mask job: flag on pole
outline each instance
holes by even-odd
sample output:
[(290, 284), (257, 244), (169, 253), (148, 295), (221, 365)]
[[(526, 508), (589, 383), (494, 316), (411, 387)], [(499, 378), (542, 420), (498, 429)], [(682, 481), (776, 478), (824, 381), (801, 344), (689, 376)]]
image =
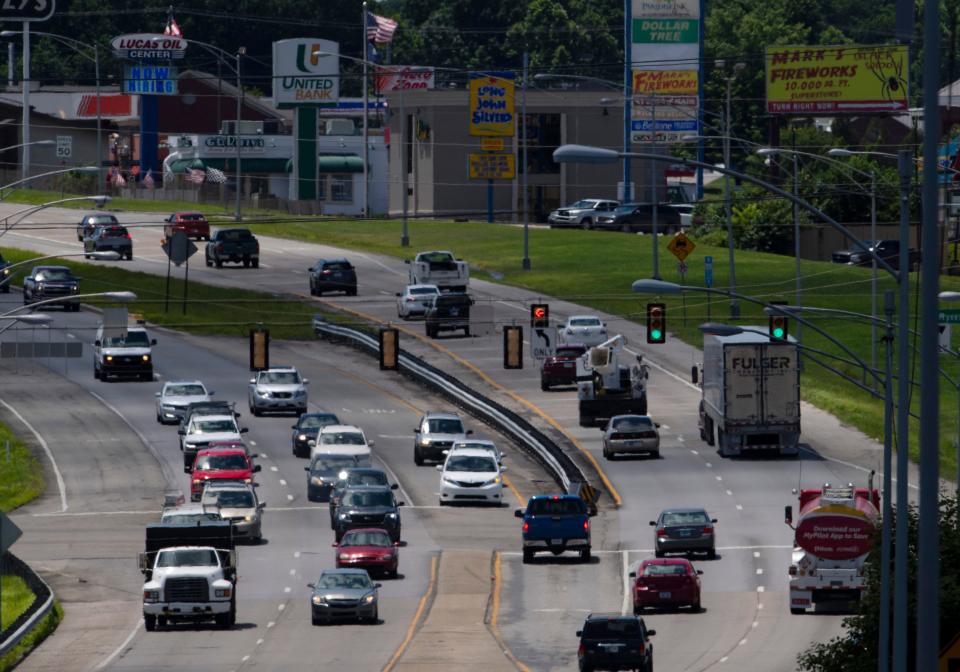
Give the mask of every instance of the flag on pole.
[(182, 31), (173, 16), (172, 7), (171, 10), (168, 14), (167, 22), (163, 32), (164, 35), (178, 37), (183, 37)]
[(392, 19), (367, 12), (367, 41), (379, 44), (387, 44), (391, 42), (398, 25), (396, 21)]
[(206, 181), (215, 184), (224, 184), (227, 180), (226, 174), (222, 171), (215, 168), (209, 167), (207, 168)]
[(113, 184), (118, 187), (126, 186), (126, 181), (123, 176), (119, 170), (117, 170), (112, 177)]
[(187, 168), (186, 179), (191, 182), (200, 185), (205, 181), (206, 175), (203, 170), (197, 169)]
[(152, 170), (148, 169), (148, 170), (142, 181), (144, 186), (148, 189), (153, 189), (155, 186), (155, 181), (152, 175)]

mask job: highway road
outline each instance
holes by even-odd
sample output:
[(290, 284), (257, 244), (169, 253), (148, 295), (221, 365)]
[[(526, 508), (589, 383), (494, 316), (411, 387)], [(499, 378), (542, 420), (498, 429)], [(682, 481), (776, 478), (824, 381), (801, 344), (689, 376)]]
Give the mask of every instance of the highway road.
[[(741, 671), (793, 670), (796, 654), (814, 641), (824, 641), (840, 632), (840, 614), (789, 615), (786, 588), (792, 534), (783, 521), (783, 505), (795, 503), (791, 489), (840, 482), (865, 484), (869, 469), (880, 469), (881, 447), (824, 413), (804, 404), (803, 451), (799, 459), (722, 459), (699, 439), (696, 427), (697, 389), (687, 381), (689, 367), (697, 358), (696, 350), (673, 340), (665, 346), (639, 346), (643, 334), (636, 325), (606, 315), (612, 333), (622, 332), (651, 365), (650, 412), (661, 425), (663, 460), (602, 460), (598, 431), (577, 426), (575, 391), (540, 392), (535, 366), (528, 360), (524, 371), (503, 371), (499, 334), (472, 338), (442, 337), (432, 344), (422, 341), (423, 326), (412, 322), (404, 328), (403, 346), (451, 372), (495, 388), (498, 398), (507, 399), (536, 421), (566, 435), (576, 458), (589, 469), (598, 463), (622, 506), (604, 510), (594, 544), (600, 550), (590, 566), (545, 559), (527, 567), (521, 564), (516, 541), (498, 558), (503, 600), (496, 618), (506, 644), (521, 663), (532, 669), (574, 669), (576, 662), (575, 632), (588, 611), (618, 611), (629, 607), (622, 590), (629, 567), (651, 553), (652, 533), (648, 523), (665, 506), (704, 506), (718, 520), (719, 559), (695, 563), (704, 571), (704, 613), (649, 614), (646, 619), (658, 632), (655, 645), (658, 668), (672, 670), (708, 670), (734, 665)], [(261, 269), (205, 269), (198, 262), (191, 267), (190, 279), (226, 286), (250, 285), (252, 279), (261, 290), (307, 295), (306, 269), (320, 256), (348, 256), (358, 268), (359, 297), (326, 297), (323, 301), (384, 321), (396, 321), (394, 294), (405, 284), (406, 266), (395, 259), (284, 240), (261, 239)], [(0, 242), (48, 253), (79, 250), (73, 228), (56, 228), (56, 223), (76, 222), (77, 213), (51, 210), (35, 216)], [(470, 288), (480, 303), (492, 305), (495, 324), (526, 323), (529, 303), (543, 298), (527, 291), (474, 280)], [(158, 247), (160, 215), (120, 214), (121, 220), (145, 225), (134, 228), (136, 260), (112, 264), (158, 274), (166, 271), (166, 261)], [(551, 299), (551, 315), (556, 319), (590, 310)], [(629, 295), (629, 288), (610, 288)]]

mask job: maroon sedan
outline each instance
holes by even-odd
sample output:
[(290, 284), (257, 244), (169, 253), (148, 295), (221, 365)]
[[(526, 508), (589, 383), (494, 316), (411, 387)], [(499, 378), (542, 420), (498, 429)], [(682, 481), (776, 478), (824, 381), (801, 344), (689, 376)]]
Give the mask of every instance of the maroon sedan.
[(334, 543), (337, 568), (348, 568), (365, 569), (371, 574), (379, 572), (394, 578), (398, 576), (399, 550), (399, 542), (393, 542), (389, 534), (386, 530), (378, 528), (358, 528), (346, 532), (339, 543)]
[(586, 352), (586, 346), (579, 344), (565, 344), (557, 347), (555, 354), (545, 359), (541, 369), (541, 389), (545, 391), (556, 385), (576, 385), (576, 360)]
[(701, 608), (701, 582), (699, 577), (703, 572), (695, 569), (689, 560), (680, 558), (648, 559), (642, 562), (636, 572), (631, 572), (630, 577), (634, 579), (633, 601), (635, 614), (640, 615), (645, 607), (669, 607), (690, 606), (693, 612), (699, 612)]

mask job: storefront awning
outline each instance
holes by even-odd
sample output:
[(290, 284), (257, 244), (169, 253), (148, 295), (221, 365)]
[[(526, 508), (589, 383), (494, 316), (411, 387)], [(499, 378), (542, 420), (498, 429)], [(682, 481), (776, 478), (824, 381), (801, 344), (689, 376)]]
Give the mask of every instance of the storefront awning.
[[(363, 163), (361, 157), (354, 155), (322, 155), (318, 157), (318, 173), (363, 173)], [(292, 172), (293, 168), (293, 161), (291, 159), (286, 161), (286, 172)]]
[(187, 168), (202, 169), (204, 168), (204, 162), (199, 159), (189, 158), (187, 159), (178, 159), (171, 162), (170, 167), (174, 173), (184, 173)]

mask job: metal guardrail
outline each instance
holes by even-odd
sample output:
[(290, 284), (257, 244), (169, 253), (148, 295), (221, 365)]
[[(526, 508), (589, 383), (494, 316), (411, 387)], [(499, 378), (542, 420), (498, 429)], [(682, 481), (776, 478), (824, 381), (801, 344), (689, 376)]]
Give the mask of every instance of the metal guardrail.
[(0, 560), (0, 566), (5, 574), (18, 576), (23, 579), (35, 594), (36, 598), (28, 609), (16, 619), (6, 631), (0, 633), (0, 655), (4, 655), (20, 642), (52, 609), (54, 602), (54, 595), (52, 589), (25, 563), (7, 551)]
[[(401, 349), (398, 357), (399, 371), (409, 377), (438, 391), (471, 414), (498, 428), (513, 439), (544, 467), (565, 491), (580, 488), (589, 481), (576, 463), (554, 442), (518, 414), (477, 392), (452, 376), (428, 364), (423, 360)], [(316, 335), (346, 342), (375, 356), (379, 354), (378, 340), (366, 333), (327, 322), (323, 317), (318, 315), (313, 322)]]

